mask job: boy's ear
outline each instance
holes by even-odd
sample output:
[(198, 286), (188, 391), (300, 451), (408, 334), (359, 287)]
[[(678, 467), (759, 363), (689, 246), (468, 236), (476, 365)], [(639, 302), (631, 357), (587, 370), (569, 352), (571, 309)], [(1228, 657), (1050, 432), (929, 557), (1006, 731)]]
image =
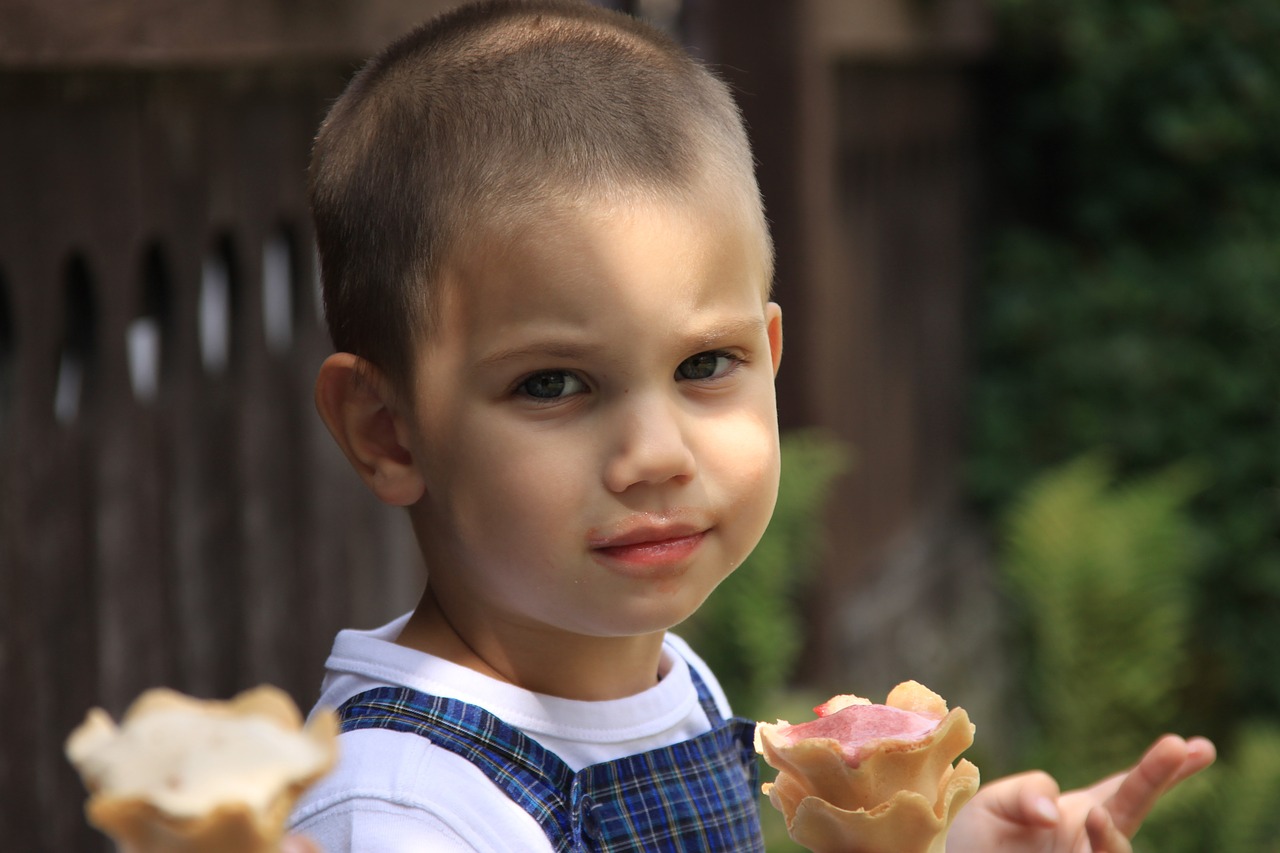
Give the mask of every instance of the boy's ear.
[(391, 386), (386, 377), (371, 364), (350, 353), (337, 353), (327, 358), (320, 368), (315, 387), (315, 400), (318, 411), (336, 442), (369, 489), (384, 503), (397, 506), (407, 506), (417, 502), (425, 491), (425, 484), (408, 444), (408, 425), (397, 409)]
[(767, 333), (770, 349), (773, 371), (775, 378), (779, 370), (783, 349), (782, 316), (782, 309), (777, 303), (769, 302), (766, 307)]

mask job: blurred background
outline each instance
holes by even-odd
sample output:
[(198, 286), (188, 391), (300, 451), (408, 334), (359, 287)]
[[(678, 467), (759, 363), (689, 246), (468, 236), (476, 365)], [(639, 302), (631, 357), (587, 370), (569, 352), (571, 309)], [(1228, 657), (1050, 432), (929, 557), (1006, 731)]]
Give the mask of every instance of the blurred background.
[[(1038, 765), (1075, 786), (1129, 763), (1163, 730), (1205, 733), (1217, 739), (1223, 760), (1161, 807), (1139, 839), (1144, 851), (1280, 851), (1280, 338), (1280, 5), (1268, 0), (636, 0), (609, 4), (664, 26), (732, 82), (750, 127), (779, 256), (776, 296), (787, 314), (787, 356), (778, 382), (785, 472), (777, 516), (759, 550), (682, 631), (713, 663), (742, 714), (798, 720), (828, 694), (852, 692), (880, 701), (893, 684), (913, 677), (967, 709), (979, 729), (971, 755), (987, 778)], [(117, 714), (143, 689), (160, 684), (219, 698), (264, 681), (280, 685), (309, 708), (334, 631), (376, 625), (414, 604), (424, 578), (405, 520), (366, 495), (311, 410), (311, 381), (326, 352), (304, 189), (309, 144), (325, 108), (364, 58), (452, 0), (0, 0), (0, 839), (5, 850), (104, 850), (81, 816), (83, 788), (61, 756), (62, 741), (93, 704)], [(789, 849), (771, 818), (770, 850)]]

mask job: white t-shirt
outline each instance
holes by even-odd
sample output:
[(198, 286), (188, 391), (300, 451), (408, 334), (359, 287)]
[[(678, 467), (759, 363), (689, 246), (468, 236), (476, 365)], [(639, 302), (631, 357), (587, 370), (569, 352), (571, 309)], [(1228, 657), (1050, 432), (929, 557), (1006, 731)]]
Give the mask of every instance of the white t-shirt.
[[(731, 715), (724, 694), (705, 664), (676, 636), (668, 634), (664, 642), (661, 680), (653, 687), (625, 699), (594, 702), (571, 700), (534, 693), (393, 642), (408, 619), (407, 615), (372, 631), (342, 630), (334, 641), (317, 707), (335, 708), (356, 694), (379, 687), (406, 687), (432, 695), (457, 699), (484, 708), (561, 758), (573, 770), (678, 743), (708, 731), (711, 725), (699, 702), (688, 666), (695, 666), (726, 718)], [(553, 849), (541, 827), (473, 764), (417, 735), (381, 729), (362, 729), (341, 735), (337, 768), (303, 796), (291, 818), (292, 830), (309, 836), (327, 853), (413, 851), (478, 851), (534, 853)]]

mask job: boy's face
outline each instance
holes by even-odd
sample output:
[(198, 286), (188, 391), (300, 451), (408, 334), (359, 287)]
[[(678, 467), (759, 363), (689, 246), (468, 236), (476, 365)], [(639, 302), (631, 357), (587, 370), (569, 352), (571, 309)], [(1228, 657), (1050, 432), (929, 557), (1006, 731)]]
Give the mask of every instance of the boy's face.
[(779, 453), (773, 380), (781, 353), (780, 309), (767, 301), (762, 235), (714, 207), (653, 204), (618, 211), (595, 209), (548, 217), (517, 234), (475, 243), (483, 249), (463, 252), (445, 270), (438, 324), (416, 359), (409, 444), (427, 492), (412, 511), (435, 596), (456, 627), (512, 628), (539, 636), (634, 636), (662, 631), (687, 618), (755, 546), (771, 515), (777, 492)]

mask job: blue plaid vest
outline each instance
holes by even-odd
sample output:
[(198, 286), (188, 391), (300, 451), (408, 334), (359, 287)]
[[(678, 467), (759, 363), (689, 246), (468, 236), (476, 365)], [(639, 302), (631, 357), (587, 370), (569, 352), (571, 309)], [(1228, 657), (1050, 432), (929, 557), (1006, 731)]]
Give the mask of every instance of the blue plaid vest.
[(417, 734), (471, 762), (539, 823), (555, 850), (579, 853), (611, 851), (763, 853), (756, 797), (758, 767), (753, 746), (754, 723), (740, 718), (724, 720), (700, 675), (689, 667), (700, 702), (713, 728), (688, 741), (573, 771), (555, 754), (486, 710), (458, 700), (424, 694), (408, 688), (381, 687), (352, 697), (338, 709), (342, 732), (376, 727)]

